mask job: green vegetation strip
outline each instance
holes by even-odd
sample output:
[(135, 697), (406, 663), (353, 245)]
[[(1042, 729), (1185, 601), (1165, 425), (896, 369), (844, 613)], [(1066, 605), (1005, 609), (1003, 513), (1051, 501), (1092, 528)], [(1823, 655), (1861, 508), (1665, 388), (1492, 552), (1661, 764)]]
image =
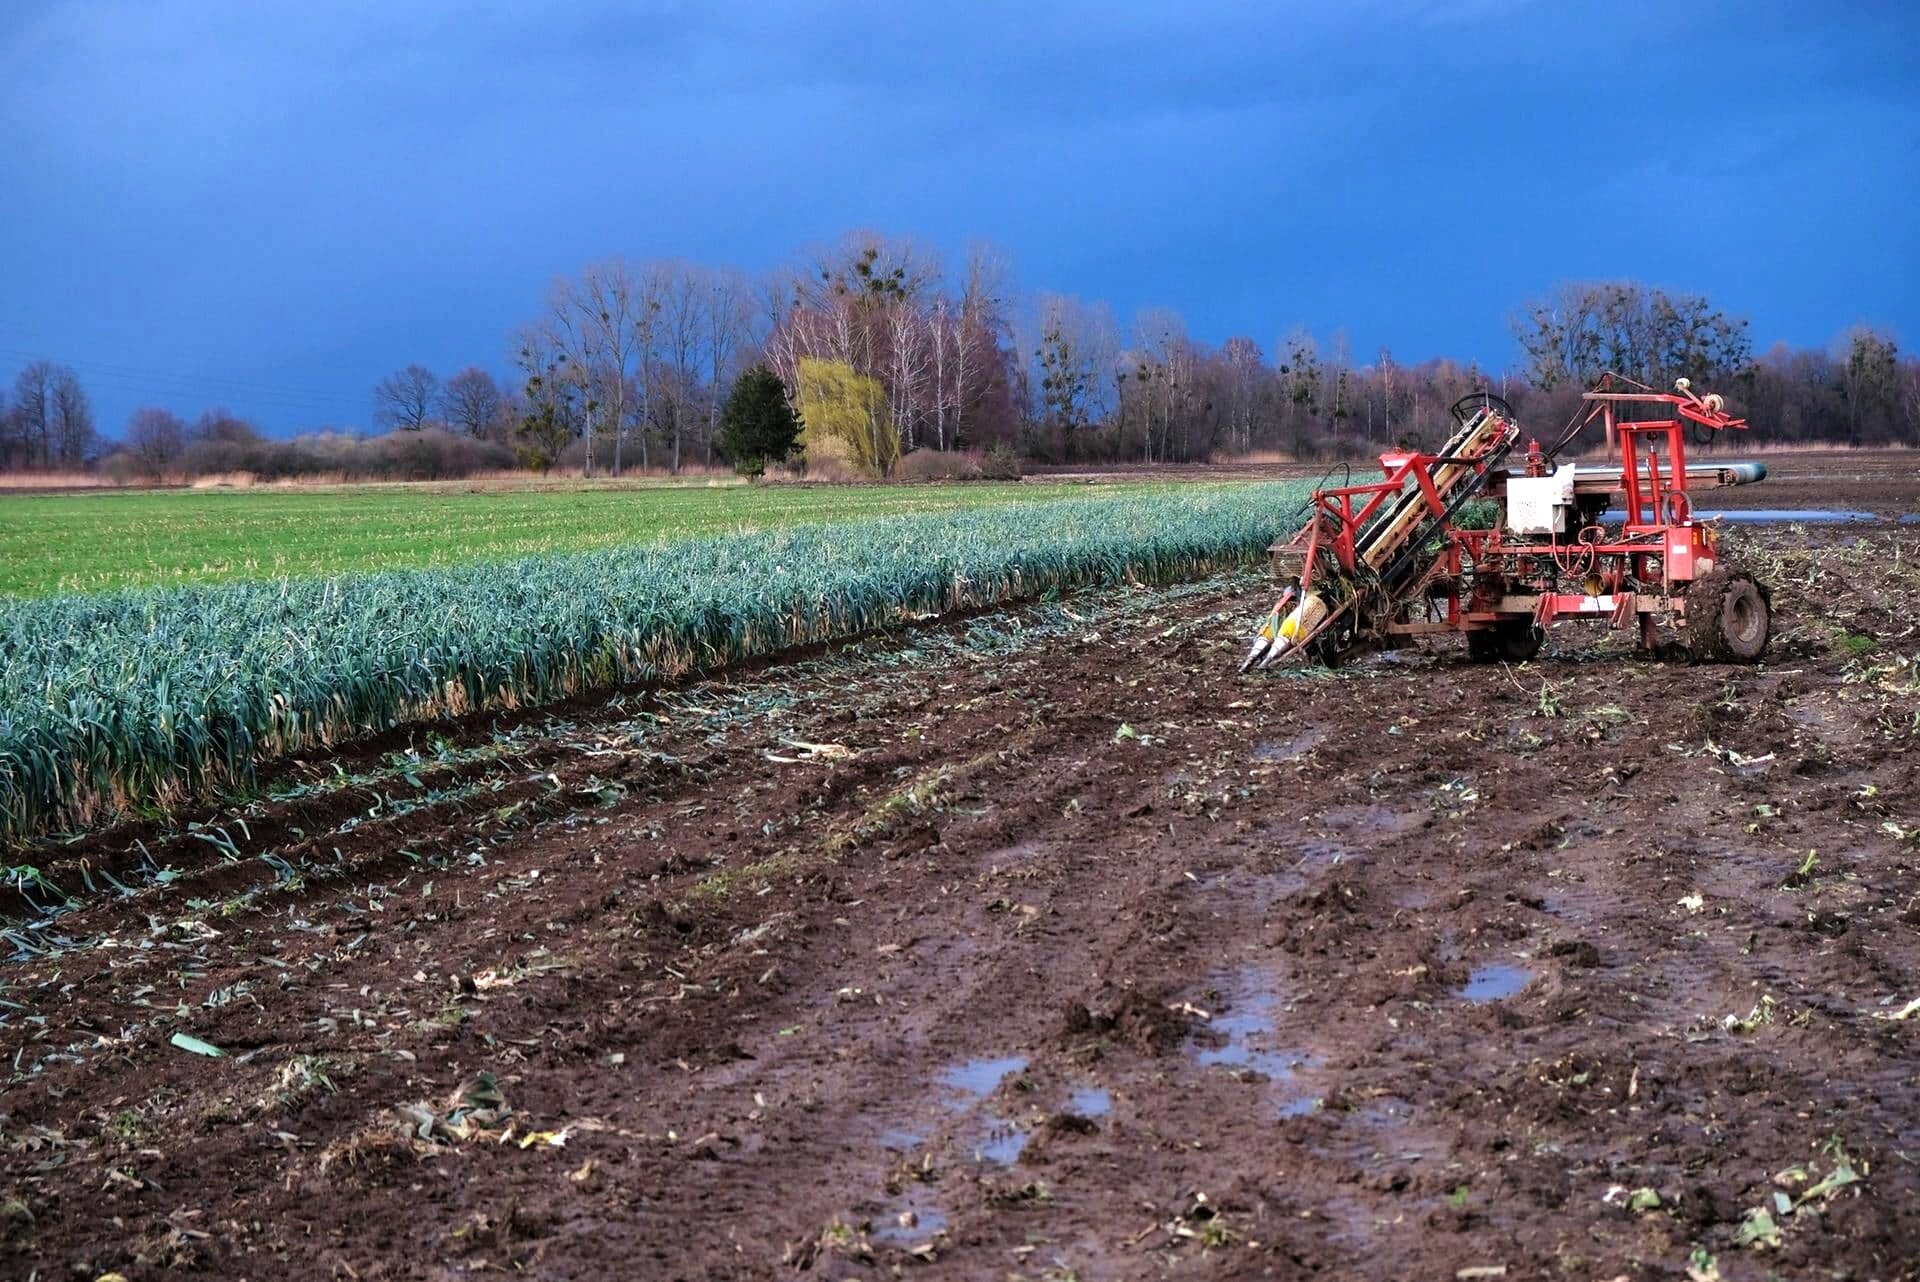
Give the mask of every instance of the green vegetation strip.
[[(1060, 483), (818, 487), (693, 482), (520, 480), (314, 488), (146, 491), (0, 497), (0, 595), (47, 595), (252, 579), (321, 576), (400, 568), (427, 568), (632, 545), (702, 535), (917, 512), (953, 512), (1087, 495), (1088, 486)], [(1164, 490), (1162, 482), (1114, 487), (1120, 493)]]
[(1173, 488), (934, 515), (900, 516), (448, 568), (0, 602), (0, 835), (17, 840), (59, 826), (86, 825), (136, 807), (173, 804), (209, 787), (245, 782), (260, 760), (420, 720), (488, 708), (527, 706), (597, 688), (675, 675), (964, 608), (1133, 578), (1165, 581), (1256, 556), (1297, 511), (1303, 484)]

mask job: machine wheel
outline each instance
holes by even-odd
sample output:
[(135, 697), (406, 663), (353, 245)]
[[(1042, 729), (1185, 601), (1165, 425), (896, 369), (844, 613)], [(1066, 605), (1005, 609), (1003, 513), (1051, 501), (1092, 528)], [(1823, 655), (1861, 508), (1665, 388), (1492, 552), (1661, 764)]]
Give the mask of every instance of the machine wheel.
[(1506, 661), (1517, 663), (1529, 661), (1536, 656), (1544, 643), (1545, 631), (1540, 625), (1529, 619), (1501, 625), (1495, 632), (1499, 657)]
[(1536, 657), (1544, 641), (1545, 630), (1530, 619), (1504, 620), (1491, 628), (1472, 631), (1467, 634), (1469, 658), (1477, 662), (1499, 662), (1522, 663)]
[(1759, 660), (1770, 639), (1770, 595), (1750, 574), (1734, 571), (1716, 571), (1694, 582), (1687, 595), (1686, 621), (1689, 647), (1696, 659), (1705, 662), (1751, 663)]

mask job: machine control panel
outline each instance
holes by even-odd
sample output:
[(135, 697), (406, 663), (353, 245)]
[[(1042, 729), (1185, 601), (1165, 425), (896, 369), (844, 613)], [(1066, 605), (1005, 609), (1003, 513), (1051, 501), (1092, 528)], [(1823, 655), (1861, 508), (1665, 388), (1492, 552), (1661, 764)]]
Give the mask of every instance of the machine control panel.
[(1567, 534), (1573, 508), (1576, 465), (1568, 462), (1548, 475), (1537, 477), (1510, 475), (1506, 478), (1507, 527), (1510, 532), (1523, 535)]

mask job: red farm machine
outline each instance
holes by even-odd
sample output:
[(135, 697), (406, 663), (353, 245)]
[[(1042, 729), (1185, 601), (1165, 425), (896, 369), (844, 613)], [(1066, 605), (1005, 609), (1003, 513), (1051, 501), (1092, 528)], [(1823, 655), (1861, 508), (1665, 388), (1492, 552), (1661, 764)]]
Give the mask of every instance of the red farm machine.
[[(1769, 592), (1750, 575), (1719, 564), (1715, 524), (1695, 518), (1692, 489), (1761, 481), (1766, 471), (1761, 463), (1688, 463), (1687, 435), (1745, 428), (1716, 395), (1696, 395), (1683, 378), (1667, 393), (1610, 374), (1583, 397), (1583, 409), (1549, 450), (1534, 441), (1515, 453), (1522, 434), (1506, 401), (1488, 393), (1473, 393), (1452, 407), (1458, 430), (1436, 453), (1397, 451), (1379, 456), (1385, 479), (1316, 489), (1307, 506), (1304, 526), (1269, 549), (1288, 586), (1261, 626), (1241, 670), (1305, 658), (1334, 666), (1358, 651), (1424, 635), (1462, 632), (1473, 660), (1521, 662), (1534, 656), (1554, 622), (1571, 617), (1635, 629), (1641, 649), (1655, 650), (1657, 620), (1669, 619), (1697, 660), (1752, 663), (1764, 650), (1770, 634)], [(1612, 461), (1602, 465), (1557, 463), (1556, 457), (1596, 420), (1603, 424)]]

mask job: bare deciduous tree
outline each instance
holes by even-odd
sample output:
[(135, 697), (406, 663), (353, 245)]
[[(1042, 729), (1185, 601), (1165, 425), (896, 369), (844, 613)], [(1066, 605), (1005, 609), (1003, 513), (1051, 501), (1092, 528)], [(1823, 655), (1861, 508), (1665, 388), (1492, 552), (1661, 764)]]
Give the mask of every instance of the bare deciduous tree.
[(40, 359), (25, 366), (16, 378), (14, 391), (16, 431), (27, 466), (79, 466), (86, 462), (94, 441), (95, 429), (90, 403), (72, 368)]
[(1108, 381), (1114, 371), (1118, 346), (1110, 313), (1100, 304), (1090, 306), (1071, 296), (1040, 294), (1033, 357), (1039, 369), (1036, 385), (1040, 398), (1040, 417), (1063, 442), (1069, 434), (1099, 419), (1107, 402)]
[(90, 400), (72, 372), (68, 371), (56, 384), (54, 394), (54, 420), (56, 439), (56, 463), (68, 467), (77, 467), (87, 462), (96, 435)]
[(21, 370), (15, 381), (13, 416), (20, 444), (22, 463), (28, 466), (45, 466), (51, 455), (52, 431), (52, 388), (56, 368), (50, 361), (34, 361)]
[(433, 420), (439, 406), (440, 384), (436, 375), (422, 365), (413, 363), (381, 380), (374, 387), (375, 420), (385, 426), (401, 430), (421, 430)]
[(1263, 374), (1261, 350), (1251, 338), (1235, 337), (1227, 340), (1220, 351), (1220, 359), (1225, 368), (1222, 397), (1227, 437), (1231, 446), (1243, 454), (1251, 450), (1258, 404), (1259, 382)]
[(151, 477), (163, 476), (178, 466), (187, 443), (187, 427), (182, 418), (163, 408), (144, 407), (134, 411), (129, 420), (126, 435), (126, 448), (142, 472)]
[(753, 340), (752, 290), (747, 279), (736, 270), (722, 268), (706, 273), (703, 320), (708, 381), (705, 453), (707, 463), (712, 463), (723, 400), (721, 389), (732, 384), (737, 354), (743, 346), (758, 346)]
[(957, 424), (959, 398), (964, 392), (964, 380), (958, 376), (959, 363), (955, 349), (959, 344), (959, 333), (965, 322), (954, 315), (952, 306), (945, 297), (936, 298), (926, 319), (931, 411), (935, 449), (943, 451), (947, 449), (949, 422)]
[(505, 402), (504, 393), (492, 374), (477, 366), (469, 366), (457, 372), (447, 380), (442, 396), (442, 403), (447, 420), (454, 427), (475, 438), (485, 438), (499, 433)]
[(571, 359), (557, 342), (550, 321), (524, 327), (517, 336), (515, 362), (524, 380), (520, 417), (514, 425), (512, 436), (522, 463), (544, 473), (559, 459), (567, 443), (584, 432), (579, 416), (578, 381), (571, 370)]
[(1144, 458), (1150, 462), (1184, 455), (1185, 449), (1176, 447), (1175, 432), (1188, 424), (1186, 412), (1192, 384), (1193, 349), (1187, 337), (1185, 322), (1178, 312), (1168, 308), (1147, 308), (1136, 314), (1135, 327), (1136, 350), (1131, 356), (1133, 396), (1140, 399), (1140, 418), (1144, 434)]
[(918, 308), (901, 298), (890, 303), (883, 310), (886, 345), (883, 352), (882, 381), (887, 393), (887, 413), (905, 451), (917, 448), (921, 405), (927, 393), (927, 375), (931, 364), (927, 325)]
[(1868, 439), (1886, 439), (1891, 433), (1887, 430), (1898, 416), (1896, 405), (1900, 383), (1897, 347), (1893, 340), (1864, 325), (1856, 325), (1844, 338), (1842, 388), (1851, 427), (1849, 443), (1857, 445)]
[[(984, 377), (992, 362), (1000, 360), (999, 340), (1005, 328), (1010, 269), (1005, 252), (987, 242), (977, 242), (969, 247), (961, 285), (958, 312), (952, 331), (953, 359), (952, 438), (956, 443), (984, 393)], [(946, 448), (947, 425), (943, 418), (940, 426), (941, 448)]]
[(704, 270), (689, 264), (677, 262), (659, 265), (659, 343), (661, 376), (655, 409), (666, 431), (670, 471), (679, 472), (686, 430), (700, 419), (698, 403), (704, 361), (701, 347), (702, 321), (706, 303)]

